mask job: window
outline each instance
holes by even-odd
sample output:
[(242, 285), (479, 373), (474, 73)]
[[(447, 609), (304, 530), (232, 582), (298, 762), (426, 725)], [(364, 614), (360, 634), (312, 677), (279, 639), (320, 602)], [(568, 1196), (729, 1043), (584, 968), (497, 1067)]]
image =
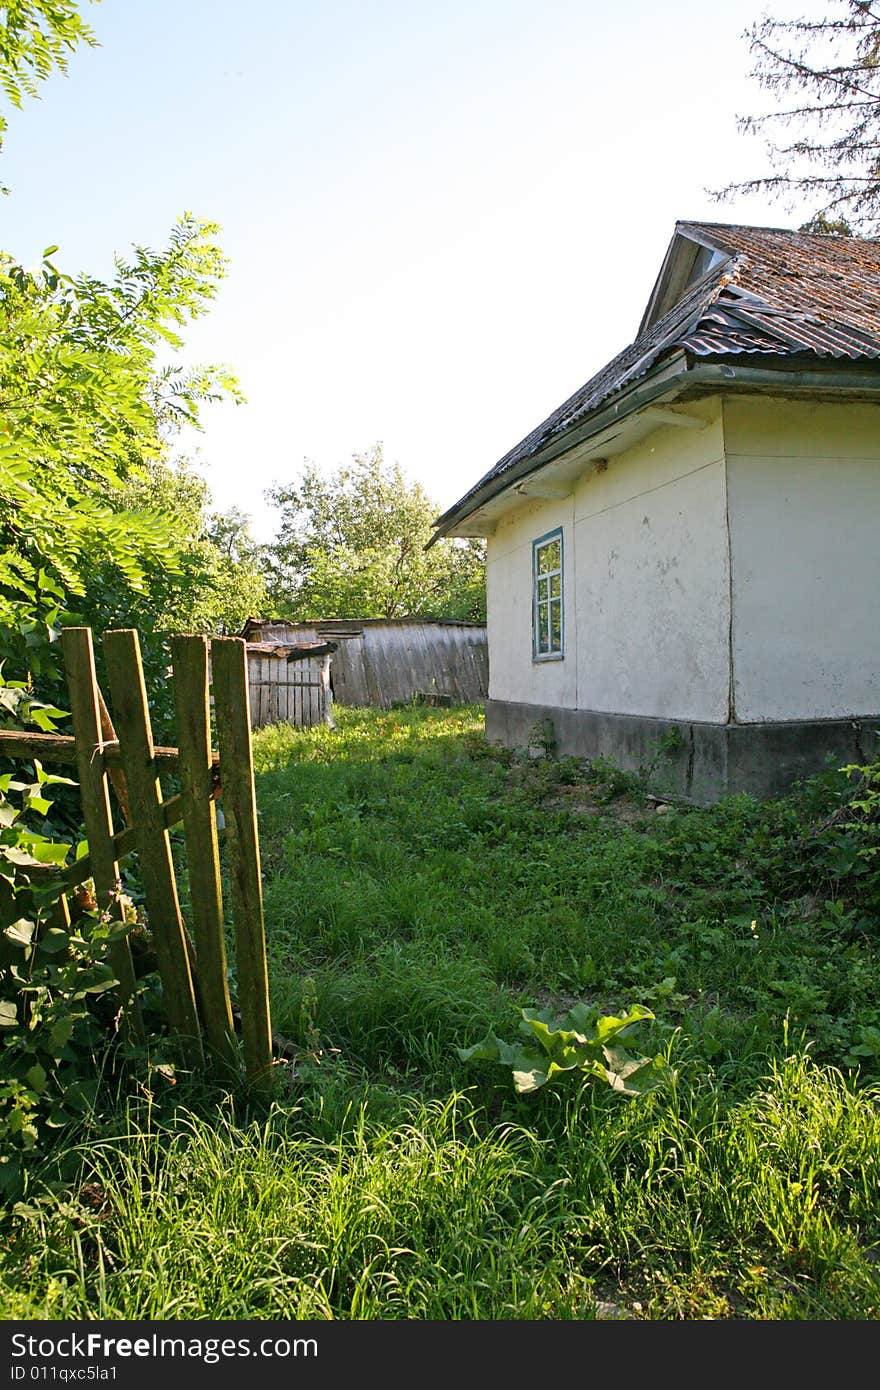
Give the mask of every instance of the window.
[(563, 657), (563, 538), (561, 529), (550, 533), (533, 542), (533, 656), (534, 660), (557, 659)]

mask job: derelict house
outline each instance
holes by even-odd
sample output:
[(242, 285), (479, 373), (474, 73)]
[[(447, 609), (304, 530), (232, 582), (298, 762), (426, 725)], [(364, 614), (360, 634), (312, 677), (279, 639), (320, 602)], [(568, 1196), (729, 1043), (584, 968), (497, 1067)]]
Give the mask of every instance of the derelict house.
[(828, 763), (866, 762), (876, 755), (880, 700), (880, 242), (775, 229), (679, 222), (634, 341), (496, 464), (437, 523), (436, 536), (488, 536), (488, 630), (491, 677), (485, 720), (489, 739), (524, 746), (537, 719), (551, 719), (560, 753), (612, 757), (626, 768), (648, 763), (660, 743), (679, 743), (664, 762), (668, 788), (702, 803), (736, 790), (768, 795)]

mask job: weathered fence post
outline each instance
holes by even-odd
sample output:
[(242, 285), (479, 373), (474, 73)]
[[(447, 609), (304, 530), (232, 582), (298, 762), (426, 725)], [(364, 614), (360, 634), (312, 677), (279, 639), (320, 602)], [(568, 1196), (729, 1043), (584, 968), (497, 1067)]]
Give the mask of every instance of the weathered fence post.
[[(110, 911), (113, 918), (121, 921), (122, 913), (118, 901), (120, 875), (115, 855), (112, 818), (104, 765), (100, 707), (101, 701), (96, 678), (91, 630), (87, 628), (66, 628), (61, 639), (67, 672), (84, 822), (89, 845), (90, 864), (99, 911)], [(123, 938), (111, 944), (110, 952), (111, 962), (120, 986), (123, 1027), (131, 1038), (143, 1041), (145, 1034), (136, 992), (136, 980), (128, 940)]]
[[(93, 877), (100, 909), (122, 920), (118, 861), (137, 850), (149, 924), (155, 946), (167, 1020), (180, 1038), (186, 1064), (195, 1069), (204, 1065), (202, 1025), (213, 1053), (233, 1070), (239, 1057), (228, 984), (215, 796), (224, 795), (244, 1066), (251, 1085), (270, 1094), (274, 1075), (258, 832), (253, 770), (245, 643), (239, 639), (214, 639), (211, 651), (219, 756), (211, 750), (208, 638), (182, 635), (172, 639), (179, 748), (154, 746), (137, 631), (111, 630), (103, 636), (115, 724), (97, 686), (91, 630), (68, 628), (62, 634), (75, 736), (0, 730), (0, 751), (5, 756), (77, 764), (89, 853), (62, 867), (33, 866), (41, 882), (55, 881), (60, 893), (51, 910), (55, 925), (70, 926), (66, 892)], [(131, 1038), (146, 1040), (128, 939), (121, 935), (110, 948), (122, 1003), (122, 1026)], [(196, 952), (189, 940), (180, 911), (168, 827), (184, 822)], [(178, 769), (183, 790), (163, 802), (158, 767)], [(111, 780), (126, 827), (114, 832), (109, 790)]]
[(226, 816), (228, 854), (245, 1063), (249, 1081), (260, 1089), (269, 1090), (272, 1085), (272, 1047), (259, 847), (253, 777), (246, 644), (239, 638), (214, 638), (210, 644), (215, 711)]
[(205, 1063), (185, 932), (180, 912), (168, 834), (165, 825), (137, 631), (129, 629), (107, 631), (104, 642), (113, 711), (118, 732), (129, 801), (136, 828), (138, 850), (150, 928), (154, 938), (169, 1021), (181, 1037), (187, 1063), (196, 1069)]
[(228, 985), (218, 841), (212, 789), (208, 643), (205, 636), (174, 636), (171, 641), (183, 818), (189, 869), (192, 923), (198, 962), (198, 994), (209, 1044), (218, 1057), (230, 1064), (236, 1063), (237, 1051)]

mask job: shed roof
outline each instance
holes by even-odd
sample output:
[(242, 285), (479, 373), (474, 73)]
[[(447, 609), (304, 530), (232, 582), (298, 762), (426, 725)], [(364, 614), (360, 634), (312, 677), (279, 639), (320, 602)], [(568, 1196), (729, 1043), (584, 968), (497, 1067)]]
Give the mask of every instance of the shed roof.
[(360, 633), (364, 628), (417, 626), (422, 627), (448, 627), (485, 628), (485, 623), (461, 619), (440, 619), (411, 617), (389, 618), (355, 618), (308, 620), (297, 620), (273, 617), (265, 618), (248, 617), (239, 636), (246, 638), (267, 628), (283, 626), (293, 630), (316, 630), (322, 633), (333, 628), (335, 633), (345, 629)]
[(491, 496), (506, 487), (512, 469), (521, 478), (523, 464), (588, 420), (592, 414), (678, 353), (685, 373), (700, 360), (741, 359), (796, 365), (841, 362), (876, 364), (880, 361), (880, 240), (735, 225), (679, 221), (643, 317), (637, 338), (504, 456), (436, 523), (438, 536), (449, 532)]

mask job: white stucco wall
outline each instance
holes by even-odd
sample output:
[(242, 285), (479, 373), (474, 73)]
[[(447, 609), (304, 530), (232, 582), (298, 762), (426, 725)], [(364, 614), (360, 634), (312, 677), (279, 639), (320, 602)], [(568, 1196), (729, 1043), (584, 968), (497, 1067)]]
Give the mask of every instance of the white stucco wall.
[(742, 722), (877, 715), (880, 705), (880, 406), (734, 397), (725, 402), (733, 594), (733, 687), (736, 718)]
[[(487, 541), (487, 618), (489, 638), (489, 698), (574, 708), (576, 704), (577, 609), (570, 597), (576, 589), (572, 524), (573, 498), (563, 500), (525, 503), (515, 514), (500, 521), (495, 534)], [(562, 660), (532, 662), (532, 541), (559, 527), (563, 529), (563, 584), (564, 590), (565, 654)]]
[[(491, 699), (633, 714), (725, 722), (729, 692), (729, 582), (721, 405), (717, 398), (687, 408), (707, 422), (701, 431), (664, 426), (629, 451), (612, 457), (604, 471), (586, 476), (564, 502), (529, 503), (501, 523), (487, 545)], [(559, 662), (533, 663), (531, 637), (531, 541), (562, 525), (565, 545), (565, 658)]]
[(665, 426), (625, 453), (610, 459), (607, 471), (586, 479), (576, 491), (574, 502), (578, 627), (578, 705), (582, 708), (629, 714), (725, 722), (729, 692), (729, 580), (725, 506), (724, 453), (720, 402), (714, 399), (688, 409), (707, 423), (700, 432)]

